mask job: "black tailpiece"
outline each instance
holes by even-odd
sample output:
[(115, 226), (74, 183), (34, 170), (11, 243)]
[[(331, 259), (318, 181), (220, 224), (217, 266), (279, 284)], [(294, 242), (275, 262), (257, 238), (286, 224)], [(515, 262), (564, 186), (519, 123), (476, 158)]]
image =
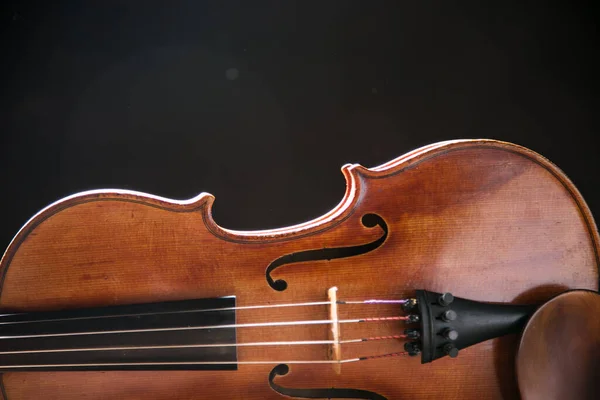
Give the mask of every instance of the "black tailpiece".
[(456, 357), (459, 350), (490, 339), (519, 332), (538, 306), (482, 303), (455, 297), (448, 293), (443, 294), (421, 290), (416, 290), (417, 305), (422, 328), (420, 343), (411, 342), (406, 345), (414, 350), (417, 345), (422, 355), (422, 363), (428, 363), (444, 356)]

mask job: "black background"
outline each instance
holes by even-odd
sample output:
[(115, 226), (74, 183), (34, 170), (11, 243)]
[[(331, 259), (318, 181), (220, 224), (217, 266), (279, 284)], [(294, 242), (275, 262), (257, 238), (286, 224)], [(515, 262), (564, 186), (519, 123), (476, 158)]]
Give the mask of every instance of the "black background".
[(336, 205), (343, 195), (345, 182), (338, 169), (347, 161), (374, 167), (419, 146), (452, 138), (494, 138), (518, 143), (537, 151), (556, 163), (578, 186), (594, 213), (600, 213), (599, 170), (597, 131), (597, 46), (594, 11), (569, 2), (543, 7), (525, 2), (379, 1), (105, 1), (3, 2), (1, 19), (1, 199), (0, 247), (4, 248), (26, 220), (47, 204), (78, 191), (101, 188), (125, 188), (183, 200), (205, 190), (215, 195), (214, 217), (219, 224), (230, 229), (264, 229), (289, 225), (317, 217)]

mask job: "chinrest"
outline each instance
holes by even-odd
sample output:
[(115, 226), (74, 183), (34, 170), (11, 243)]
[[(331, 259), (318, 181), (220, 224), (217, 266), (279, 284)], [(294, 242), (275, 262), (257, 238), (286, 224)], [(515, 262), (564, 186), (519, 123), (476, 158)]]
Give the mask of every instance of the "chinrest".
[(575, 399), (580, 400), (597, 399), (600, 392), (600, 293), (584, 290), (574, 290), (558, 295), (539, 308), (527, 323), (520, 341), (516, 361), (517, 378), (522, 400), (554, 400)]

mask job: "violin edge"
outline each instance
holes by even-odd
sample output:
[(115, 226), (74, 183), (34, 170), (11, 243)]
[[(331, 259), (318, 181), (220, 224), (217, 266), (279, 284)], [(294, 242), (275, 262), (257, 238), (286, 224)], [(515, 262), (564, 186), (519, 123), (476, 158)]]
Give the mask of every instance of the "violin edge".
[(342, 166), (341, 171), (346, 181), (346, 191), (340, 202), (325, 214), (299, 224), (273, 229), (246, 231), (233, 230), (222, 227), (215, 222), (212, 216), (212, 206), (216, 198), (208, 192), (203, 192), (189, 199), (181, 200), (168, 198), (138, 191), (121, 189), (97, 189), (75, 193), (60, 199), (43, 208), (29, 219), (19, 230), (11, 241), (0, 259), (0, 266), (4, 266), (12, 253), (32, 230), (41, 222), (60, 211), (78, 204), (92, 201), (109, 200), (136, 202), (175, 212), (200, 212), (207, 229), (216, 236), (226, 240), (234, 239), (236, 242), (251, 243), (258, 241), (277, 241), (301, 234), (310, 234), (330, 227), (351, 214), (354, 207), (359, 201), (364, 188), (365, 180), (378, 179), (397, 174), (415, 167), (426, 160), (452, 151), (475, 147), (486, 147), (509, 151), (528, 158), (548, 171), (561, 183), (574, 199), (584, 218), (593, 239), (597, 262), (600, 266), (600, 255), (597, 250), (600, 246), (600, 236), (592, 213), (578, 189), (565, 173), (547, 158), (532, 150), (517, 144), (493, 139), (456, 139), (429, 144), (415, 149), (378, 166), (368, 168), (356, 163), (349, 163)]

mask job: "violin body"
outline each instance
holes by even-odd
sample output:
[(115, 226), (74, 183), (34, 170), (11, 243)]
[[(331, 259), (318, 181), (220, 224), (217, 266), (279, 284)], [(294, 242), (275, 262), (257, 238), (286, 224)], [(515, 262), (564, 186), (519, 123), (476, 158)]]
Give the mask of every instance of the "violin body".
[[(371, 170), (355, 164), (341, 168), (348, 186), (340, 205), (313, 221), (287, 228), (250, 232), (232, 231), (219, 226), (211, 217), (212, 195), (204, 193), (188, 201), (175, 201), (135, 192), (112, 190), (81, 193), (56, 202), (32, 217), (13, 239), (1, 261), (0, 309), (4, 312), (33, 312), (235, 296), (236, 307), (327, 301), (329, 288), (336, 287), (339, 299), (406, 298), (420, 288), (476, 300), (518, 304), (541, 303), (568, 289), (599, 290), (599, 237), (592, 215), (576, 188), (558, 168), (535, 152), (512, 144), (489, 140), (465, 140), (438, 143), (421, 148)], [(348, 364), (290, 364), (287, 373), (280, 373), (272, 380), (282, 388), (308, 389), (307, 396), (319, 395), (310, 389), (336, 388), (356, 391), (332, 392), (330, 397), (406, 399), (519, 399), (513, 364), (518, 337), (508, 336), (473, 345), (455, 358), (445, 358), (423, 365), (414, 357), (385, 357)], [(2, 376), (2, 395), (5, 400), (42, 399), (279, 399), (284, 397), (268, 383), (275, 364), (240, 364), (231, 370), (71, 371), (7, 371)], [(235, 343), (247, 343), (326, 339), (331, 332), (327, 324), (236, 329)], [(330, 345), (300, 346), (236, 347), (237, 361), (252, 360), (322, 360), (332, 356)], [(285, 321), (328, 320), (328, 307), (286, 307), (241, 310), (235, 313), (235, 324)], [(340, 329), (341, 339), (396, 335), (406, 328), (399, 320), (368, 324), (343, 324)], [(341, 346), (342, 359), (403, 351), (401, 340), (382, 340)], [(339, 306), (339, 318), (398, 315), (398, 304)]]

